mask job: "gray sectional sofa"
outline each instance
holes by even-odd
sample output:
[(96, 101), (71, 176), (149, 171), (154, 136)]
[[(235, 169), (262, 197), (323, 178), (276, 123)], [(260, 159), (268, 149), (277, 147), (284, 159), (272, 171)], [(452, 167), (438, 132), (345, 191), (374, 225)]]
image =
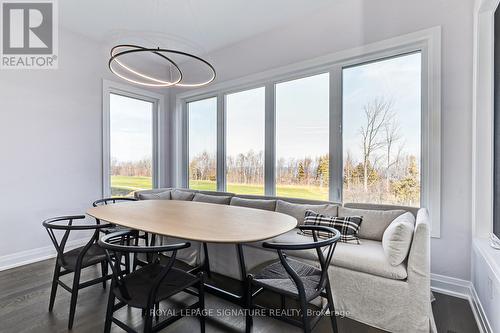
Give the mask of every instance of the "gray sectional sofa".
[[(221, 192), (198, 191), (185, 189), (162, 188), (135, 192), (136, 198), (142, 200), (189, 200), (220, 204), (226, 204), (280, 212), (296, 217), (300, 225), (303, 220), (306, 208), (333, 216), (362, 215), (363, 219), (359, 233), (361, 244), (338, 243), (329, 272), (335, 305), (340, 314), (374, 327), (393, 332), (429, 332), (435, 326), (430, 301), (430, 230), (428, 213), (426, 209), (384, 205), (358, 204), (353, 203), (344, 205), (332, 202), (274, 197), (243, 195)], [(384, 232), (392, 221), (406, 212), (411, 212), (414, 225), (409, 253), (403, 263), (395, 266), (390, 263), (383, 249), (382, 240)], [(235, 246), (224, 244), (208, 244), (210, 259), (210, 270), (237, 279), (241, 279)], [(266, 262), (277, 258), (276, 252), (265, 249), (261, 246), (262, 242), (244, 244), (244, 252), (247, 268), (250, 272), (256, 267)], [(200, 244), (191, 241), (192, 247), (179, 254), (180, 259), (191, 265), (199, 263), (203, 260)], [(317, 265), (317, 257), (315, 251), (297, 251), (287, 255)], [(302, 241), (306, 238), (295, 229), (274, 239), (287, 242)]]

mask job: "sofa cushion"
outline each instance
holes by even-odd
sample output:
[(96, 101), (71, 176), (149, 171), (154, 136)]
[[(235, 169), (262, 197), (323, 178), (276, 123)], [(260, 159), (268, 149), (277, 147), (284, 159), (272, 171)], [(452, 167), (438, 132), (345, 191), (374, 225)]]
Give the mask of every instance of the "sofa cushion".
[[(358, 232), (363, 218), (358, 216), (342, 217), (334, 217), (322, 214), (319, 214), (308, 209), (305, 214), (304, 225), (321, 226), (333, 228), (339, 231), (341, 236), (340, 239), (341, 242), (351, 242), (357, 244), (359, 244)], [(334, 236), (333, 232), (318, 231), (316, 234), (320, 238), (330, 238)], [(303, 234), (313, 237), (313, 231), (309, 230), (303, 230)]]
[(407, 212), (394, 219), (385, 231), (382, 240), (382, 244), (386, 257), (391, 265), (396, 266), (402, 263), (408, 255), (411, 244), (414, 229), (415, 219), (411, 213)]
[(406, 266), (402, 264), (395, 266), (391, 265), (387, 259), (383, 249), (382, 242), (364, 239), (360, 244), (338, 243), (333, 256), (333, 265), (336, 266), (345, 268), (391, 279), (403, 280), (407, 278), (407, 273)]
[(175, 189), (171, 191), (171, 198), (172, 200), (191, 201), (194, 197), (195, 193), (193, 192), (182, 190)]
[(231, 200), (231, 196), (210, 195), (207, 194), (197, 193), (194, 196), (192, 201), (208, 203), (229, 205), (227, 204), (229, 204)]
[(241, 198), (237, 197), (233, 197), (231, 200), (230, 205), (244, 207), (259, 209), (271, 211), (274, 211), (276, 207), (276, 200), (254, 199)]
[(155, 193), (137, 193), (137, 198), (140, 200), (170, 200), (171, 198), (171, 192), (172, 191), (168, 190), (167, 191)]
[(281, 200), (277, 200), (276, 205), (275, 211), (289, 215), (296, 218), (298, 222), (298, 226), (304, 224), (305, 211), (310, 210), (318, 213), (336, 217), (338, 214), (338, 206), (331, 204), (314, 205), (306, 204), (299, 204), (291, 203)]
[(374, 210), (356, 209), (343, 207), (339, 207), (338, 212), (338, 216), (342, 217), (347, 216), (363, 216), (363, 222), (360, 228), (359, 235), (360, 238), (381, 241), (384, 232), (392, 221), (397, 217), (405, 213), (405, 210)]
[[(332, 265), (370, 274), (387, 278), (403, 280), (407, 278), (407, 272), (405, 264), (393, 266), (389, 263), (385, 255), (381, 242), (363, 239), (360, 244), (337, 243), (335, 251), (333, 255)], [(267, 241), (272, 242), (296, 243), (303, 242), (312, 242), (312, 237), (304, 235), (297, 228)], [(286, 251), (287, 254), (296, 258), (315, 261), (319, 260), (315, 249), (308, 249), (310, 250)], [(271, 251), (276, 253), (276, 250), (266, 249), (262, 247), (262, 242), (253, 242), (245, 245), (255, 248), (259, 248), (263, 251)]]

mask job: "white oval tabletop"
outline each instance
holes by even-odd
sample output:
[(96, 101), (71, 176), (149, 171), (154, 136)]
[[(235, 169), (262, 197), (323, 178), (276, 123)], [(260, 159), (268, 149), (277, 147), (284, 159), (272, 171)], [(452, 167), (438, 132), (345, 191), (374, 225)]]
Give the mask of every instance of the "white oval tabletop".
[(210, 243), (248, 243), (272, 238), (291, 230), (297, 226), (297, 220), (293, 217), (277, 212), (234, 206), (187, 201), (165, 200), (143, 200), (134, 202), (126, 202), (94, 207), (87, 210), (87, 214), (98, 219), (122, 226), (161, 235)]

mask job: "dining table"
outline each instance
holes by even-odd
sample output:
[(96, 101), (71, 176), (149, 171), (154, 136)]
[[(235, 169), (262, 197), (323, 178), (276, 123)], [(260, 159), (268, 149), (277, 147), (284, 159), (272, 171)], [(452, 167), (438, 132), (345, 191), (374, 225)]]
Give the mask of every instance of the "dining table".
[[(124, 227), (166, 237), (173, 237), (190, 241), (202, 242), (204, 254), (202, 263), (191, 269), (190, 272), (205, 271), (210, 275), (209, 255), (207, 243), (226, 244), (235, 244), (242, 280), (246, 279), (247, 273), (243, 249), (243, 244), (270, 239), (285, 233), (297, 227), (297, 219), (291, 216), (277, 212), (237, 206), (189, 201), (165, 200), (141, 200), (136, 201), (112, 204), (89, 208), (86, 213), (94, 218)], [(241, 283), (241, 292), (236, 292), (208, 280), (206, 286), (207, 291), (211, 292), (228, 300), (241, 304), (243, 301), (245, 285)]]

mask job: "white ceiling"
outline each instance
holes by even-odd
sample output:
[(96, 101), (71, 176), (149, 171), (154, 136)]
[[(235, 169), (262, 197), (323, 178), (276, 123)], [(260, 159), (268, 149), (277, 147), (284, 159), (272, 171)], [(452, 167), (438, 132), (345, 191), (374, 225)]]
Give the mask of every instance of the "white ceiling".
[(83, 0), (64, 0), (58, 2), (60, 7), (60, 24), (68, 29), (108, 44), (119, 42), (141, 43), (145, 46), (179, 47), (200, 53), (207, 53), (285, 24), (291, 20), (304, 17), (304, 25), (307, 24), (307, 15), (331, 4), (335, 0)]

